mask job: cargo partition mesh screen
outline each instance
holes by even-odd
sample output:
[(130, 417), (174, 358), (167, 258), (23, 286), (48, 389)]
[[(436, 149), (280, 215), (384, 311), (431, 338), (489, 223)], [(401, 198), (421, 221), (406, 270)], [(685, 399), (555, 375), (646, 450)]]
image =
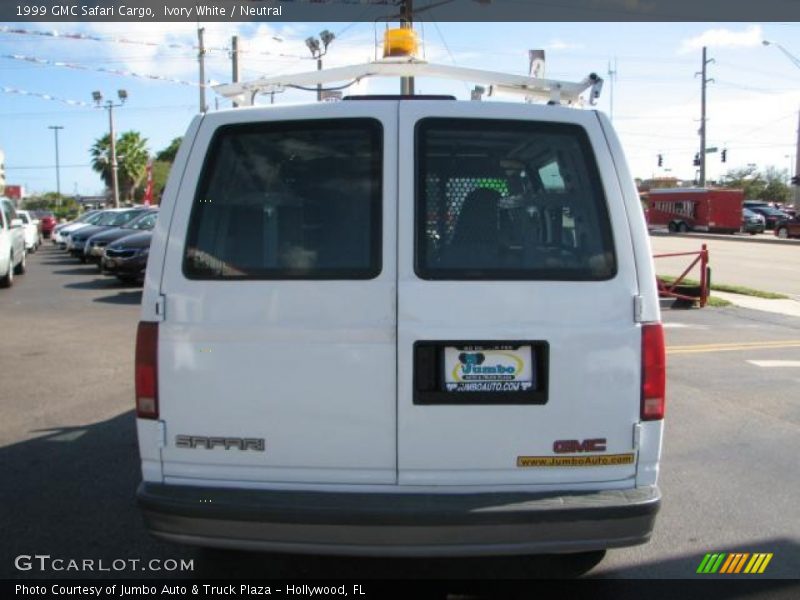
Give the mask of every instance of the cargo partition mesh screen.
[(614, 247), (606, 202), (595, 159), (586, 132), (577, 125), (511, 121), (431, 118), (418, 122), (416, 135), (417, 184), (416, 189), (417, 238), (416, 269), (419, 276), (428, 279), (502, 279), (601, 280), (612, 278), (616, 272)]

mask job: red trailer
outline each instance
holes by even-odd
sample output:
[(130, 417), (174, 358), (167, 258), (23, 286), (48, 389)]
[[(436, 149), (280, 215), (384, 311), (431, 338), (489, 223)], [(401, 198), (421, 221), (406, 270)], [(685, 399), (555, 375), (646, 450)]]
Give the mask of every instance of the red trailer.
[(650, 189), (648, 196), (648, 223), (650, 228), (666, 227), (672, 232), (703, 231), (707, 232), (730, 233), (738, 232), (741, 227), (744, 192), (740, 190), (696, 188), (674, 188), (672, 189)]

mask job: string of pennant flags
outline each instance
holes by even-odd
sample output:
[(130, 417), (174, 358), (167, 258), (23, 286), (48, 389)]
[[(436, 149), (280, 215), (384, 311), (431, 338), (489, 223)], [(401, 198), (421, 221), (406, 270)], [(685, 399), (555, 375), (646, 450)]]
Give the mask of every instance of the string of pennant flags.
[(0, 89), (4, 93), (24, 96), (35, 97), (46, 100), (55, 101), (71, 106), (84, 107), (90, 107), (93, 106), (89, 103), (82, 101), (66, 99), (48, 94), (27, 91), (21, 89), (3, 86)]
[[(200, 51), (199, 45), (170, 42), (153, 42), (116, 36), (99, 36), (76, 32), (61, 32), (54, 30), (31, 30), (6, 26), (0, 26), (0, 34), (10, 34), (47, 37), (57, 39), (79, 40), (112, 43), (126, 44), (158, 48)], [(245, 48), (240, 48), (239, 53), (249, 53), (287, 58), (303, 59), (308, 57), (285, 53), (279, 53), (267, 51), (252, 51)], [(203, 51), (207, 53), (219, 53), (230, 54), (232, 49), (227, 47), (204, 46)], [(284, 41), (276, 36), (271, 36), (275, 41)]]
[[(145, 74), (119, 69), (113, 69), (105, 67), (92, 67), (75, 63), (56, 61), (30, 56), (15, 54), (1, 54), (0, 58), (28, 62), (40, 65), (87, 71), (92, 71), (119, 76), (139, 78), (177, 84), (194, 87), (199, 87), (201, 84), (197, 82), (182, 80), (158, 75)], [(203, 87), (216, 86), (216, 82), (210, 82)]]
[[(45, 37), (75, 40), (84, 40), (100, 42), (108, 42), (153, 47), (164, 47), (172, 49), (195, 50), (199, 50), (198, 46), (190, 44), (173, 43), (149, 42), (148, 41), (114, 36), (99, 36), (76, 32), (61, 32), (54, 30), (31, 30), (6, 26), (0, 27), (0, 33)], [(221, 52), (228, 53), (231, 49), (224, 47), (206, 47), (205, 52)]]

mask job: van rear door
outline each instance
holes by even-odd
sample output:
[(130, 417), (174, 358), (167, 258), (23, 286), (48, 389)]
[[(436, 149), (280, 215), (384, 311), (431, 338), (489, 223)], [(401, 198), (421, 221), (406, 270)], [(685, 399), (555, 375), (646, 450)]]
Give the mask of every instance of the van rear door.
[(636, 468), (634, 427), (639, 420), (641, 357), (641, 329), (634, 319), (634, 299), (638, 291), (631, 236), (615, 167), (596, 115), (589, 111), (519, 104), (401, 101), (399, 126), (398, 401), (398, 471), (400, 484), (590, 486), (615, 485), (628, 480), (633, 487)]
[(287, 107), (209, 114), (200, 125), (172, 219), (161, 285), (166, 317), (159, 330), (160, 416), (166, 430), (163, 469), (166, 482), (228, 481), (240, 487), (284, 483), (396, 484), (396, 143), (397, 116), (397, 103), (350, 102), (326, 105)]

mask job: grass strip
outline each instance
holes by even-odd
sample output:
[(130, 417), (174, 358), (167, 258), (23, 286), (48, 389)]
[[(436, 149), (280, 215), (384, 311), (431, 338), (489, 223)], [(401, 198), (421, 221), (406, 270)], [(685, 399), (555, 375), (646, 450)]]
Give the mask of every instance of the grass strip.
[[(765, 299), (788, 299), (789, 297), (783, 294), (759, 290), (744, 286), (724, 284), (717, 284), (712, 282), (711, 291), (717, 291), (737, 294)], [(700, 282), (696, 280), (686, 278), (682, 280), (681, 285), (694, 286), (699, 286)], [(669, 276), (658, 276), (659, 279), (665, 282), (670, 283), (674, 282), (677, 277)]]

